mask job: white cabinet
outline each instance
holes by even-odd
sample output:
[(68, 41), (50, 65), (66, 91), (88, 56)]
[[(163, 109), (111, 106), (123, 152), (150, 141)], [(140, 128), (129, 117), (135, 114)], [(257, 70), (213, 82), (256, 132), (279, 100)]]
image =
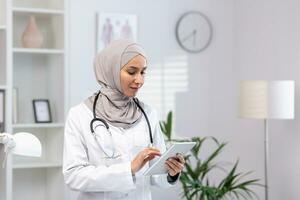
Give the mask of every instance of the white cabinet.
[[(29, 132), (34, 134), (41, 140), (43, 155), (39, 158), (35, 158), (12, 155), (8, 158), (6, 168), (0, 170), (0, 200), (63, 200), (67, 199), (67, 190), (63, 180), (62, 166), (63, 137), (65, 117), (68, 106), (67, 91), (68, 93), (67, 83), (68, 77), (67, 68), (68, 64), (67, 39), (68, 31), (67, 0), (0, 0), (0, 89), (4, 89), (6, 94), (6, 102), (5, 106), (6, 114), (6, 132), (12, 133), (23, 132)], [(43, 36), (43, 44), (41, 48), (26, 48), (22, 47), (22, 35), (28, 23), (29, 19), (32, 15), (35, 17), (38, 28)], [(35, 123), (33, 107), (33, 99), (45, 99), (49, 100), (52, 118), (52, 123)]]

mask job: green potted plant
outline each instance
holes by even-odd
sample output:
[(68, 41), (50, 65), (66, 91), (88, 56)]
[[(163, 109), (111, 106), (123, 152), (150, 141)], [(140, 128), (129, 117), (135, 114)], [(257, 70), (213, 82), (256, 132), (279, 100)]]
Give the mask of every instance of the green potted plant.
[(172, 135), (172, 126), (173, 114), (171, 110), (167, 115), (167, 117), (166, 121), (160, 121), (160, 127), (167, 140), (167, 141), (171, 141)]
[[(254, 197), (258, 198), (250, 187), (259, 185), (259, 179), (246, 179), (246, 176), (250, 174), (250, 172), (245, 173), (237, 172), (238, 162), (237, 160), (229, 171), (223, 168), (222, 163), (215, 161), (226, 145), (226, 143), (221, 143), (214, 137), (194, 137), (187, 140), (180, 140), (183, 141), (194, 141), (196, 144), (189, 155), (185, 156), (185, 167), (180, 176), (180, 181), (182, 184), (183, 193), (182, 194), (185, 199), (190, 200), (211, 200), (234, 199), (253, 199)], [(172, 138), (172, 116), (172, 112), (169, 112), (167, 120), (160, 123), (163, 132), (168, 140), (169, 141), (174, 141)], [(211, 140), (217, 147), (208, 155), (204, 158), (201, 156), (203, 144)], [(223, 169), (225, 175), (217, 184), (213, 184), (211, 179), (210, 174), (219, 169)]]
[[(220, 180), (218, 184), (212, 184), (209, 175), (218, 169), (222, 168), (222, 164), (215, 161), (222, 151), (226, 145), (226, 143), (219, 143), (218, 140), (212, 137), (206, 137), (202, 138), (198, 137), (195, 137), (190, 140), (196, 142), (197, 142), (194, 148), (192, 149), (191, 154), (186, 156), (185, 159), (186, 160), (185, 167), (181, 174), (180, 179), (183, 189), (183, 196), (188, 200), (196, 199), (201, 200), (210, 200), (233, 199), (252, 199), (257, 196), (250, 187), (254, 186), (259, 185), (259, 179), (246, 179), (246, 176), (250, 174), (248, 173), (237, 172), (238, 160), (227, 173), (225, 171), (225, 176)], [(216, 148), (205, 158), (201, 158), (201, 148), (206, 141), (211, 140), (216, 144)]]

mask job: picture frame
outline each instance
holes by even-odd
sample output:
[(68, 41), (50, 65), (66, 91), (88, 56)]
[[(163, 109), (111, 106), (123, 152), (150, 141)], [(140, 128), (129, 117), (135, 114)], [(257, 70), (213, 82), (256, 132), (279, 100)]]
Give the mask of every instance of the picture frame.
[(35, 123), (50, 123), (52, 122), (52, 118), (51, 113), (49, 100), (47, 99), (34, 99), (33, 101), (32, 99), (34, 113)]
[(0, 90), (0, 133), (1, 133), (5, 131), (5, 90)]
[(118, 39), (129, 39), (135, 41), (137, 41), (138, 24), (138, 19), (137, 15), (129, 14), (104, 13), (97, 13), (96, 20), (96, 53), (100, 52), (103, 48), (107, 46), (111, 41)]

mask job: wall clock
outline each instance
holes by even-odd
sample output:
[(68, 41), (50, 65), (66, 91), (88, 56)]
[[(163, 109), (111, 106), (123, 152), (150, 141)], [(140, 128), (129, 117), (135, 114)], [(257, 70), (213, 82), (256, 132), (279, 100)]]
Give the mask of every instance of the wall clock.
[(202, 51), (208, 47), (212, 39), (213, 32), (211, 23), (207, 17), (203, 14), (201, 12), (195, 11), (190, 11), (186, 13), (185, 13), (179, 18), (177, 22), (175, 31), (176, 37), (176, 39), (179, 45), (186, 51), (192, 53), (197, 53)]

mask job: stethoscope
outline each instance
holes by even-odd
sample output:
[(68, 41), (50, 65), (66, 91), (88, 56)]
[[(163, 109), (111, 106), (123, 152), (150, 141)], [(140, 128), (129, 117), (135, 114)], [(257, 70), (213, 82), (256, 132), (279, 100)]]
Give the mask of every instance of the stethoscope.
[[(93, 104), (93, 118), (90, 123), (90, 128), (92, 135), (93, 135), (96, 142), (99, 147), (104, 153), (106, 156), (106, 158), (109, 158), (114, 159), (120, 157), (120, 155), (116, 155), (116, 149), (114, 143), (113, 144), (112, 134), (109, 127), (108, 123), (103, 119), (97, 117), (96, 114), (96, 106), (98, 98), (101, 92), (100, 90), (96, 95)], [(109, 155), (100, 144), (98, 140), (93, 126), (95, 122), (102, 122), (106, 128), (108, 133), (110, 137), (113, 148), (113, 150), (112, 155)], [(135, 103), (142, 112), (146, 120), (148, 126), (150, 141), (150, 145), (153, 146), (153, 141), (152, 132), (149, 120), (144, 110), (140, 105), (137, 98), (133, 98), (133, 99)], [(94, 127), (97, 128), (95, 127), (100, 126), (98, 125)]]

